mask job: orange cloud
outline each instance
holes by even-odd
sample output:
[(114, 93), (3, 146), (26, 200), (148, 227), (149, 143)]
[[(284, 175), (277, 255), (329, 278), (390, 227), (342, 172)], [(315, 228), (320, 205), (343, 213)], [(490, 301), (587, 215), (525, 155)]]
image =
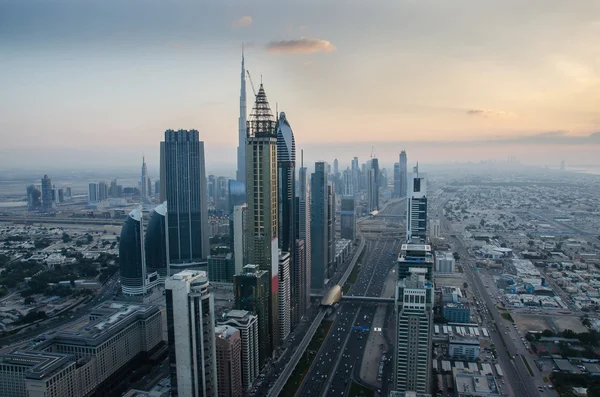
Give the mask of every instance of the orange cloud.
[(240, 18), (234, 21), (233, 20), (232, 27), (235, 28), (243, 28), (251, 26), (253, 22), (253, 20), (251, 16), (244, 16)]
[(274, 41), (267, 44), (266, 51), (269, 53), (305, 54), (322, 52), (326, 53), (335, 51), (336, 47), (330, 42), (326, 40), (306, 38), (307, 37), (303, 37), (296, 40), (290, 40)]
[(484, 109), (470, 109), (465, 112), (469, 116), (478, 116), (487, 118), (488, 117), (510, 117), (515, 116), (514, 114), (507, 112), (494, 110)]

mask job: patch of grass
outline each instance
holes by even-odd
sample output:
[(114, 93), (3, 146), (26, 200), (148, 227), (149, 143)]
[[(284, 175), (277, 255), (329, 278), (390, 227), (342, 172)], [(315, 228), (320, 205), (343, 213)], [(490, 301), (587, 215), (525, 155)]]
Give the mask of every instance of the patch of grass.
[(355, 382), (352, 382), (349, 392), (349, 397), (373, 397), (374, 395), (374, 391)]
[(320, 325), (308, 346), (306, 351), (302, 358), (301, 358), (290, 376), (281, 392), (280, 396), (294, 397), (303, 380), (304, 377), (308, 371), (321, 345), (325, 339), (334, 321), (323, 321)]
[(501, 313), (501, 317), (513, 323), (514, 323), (514, 319), (512, 317), (510, 313)]
[(534, 374), (528, 362), (524, 356), (521, 356), (522, 359), (529, 372), (531, 377), (534, 377)]

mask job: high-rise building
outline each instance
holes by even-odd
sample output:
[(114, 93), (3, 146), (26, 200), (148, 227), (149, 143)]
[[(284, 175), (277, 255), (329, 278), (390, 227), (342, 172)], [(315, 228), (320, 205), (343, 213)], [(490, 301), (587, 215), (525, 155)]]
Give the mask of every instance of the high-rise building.
[(144, 240), (144, 228), (142, 211), (140, 206), (129, 213), (121, 230), (119, 248), (120, 278), (123, 295), (142, 295), (146, 293), (146, 270)]
[(234, 207), (237, 206), (242, 205), (246, 203), (246, 188), (245, 183), (231, 179), (227, 181), (228, 185), (228, 214), (231, 216), (233, 213)]
[(408, 277), (399, 280), (397, 286), (395, 304), (397, 323), (394, 363), (394, 390), (399, 391), (415, 391), (419, 393), (429, 393), (431, 366), (431, 354), (432, 314), (434, 294), (431, 282), (426, 279), (427, 270), (418, 268), (410, 268)]
[(351, 168), (347, 168), (343, 173), (343, 181), (342, 179), (343, 187), (343, 193), (342, 195), (347, 197), (350, 196), (354, 197), (355, 189), (353, 178), (352, 170), (349, 169)]
[(108, 185), (105, 181), (102, 181), (98, 182), (98, 201), (100, 202), (106, 200), (108, 197)]
[(311, 249), (311, 288), (317, 290), (323, 289), (328, 275), (327, 275), (329, 251), (329, 238), (328, 220), (329, 204), (327, 167), (325, 162), (315, 162), (315, 172), (311, 174), (310, 225)]
[(401, 176), (400, 163), (394, 163), (394, 178), (393, 193), (392, 197), (401, 197), (401, 186), (402, 188)]
[(355, 170), (359, 170), (359, 162), (358, 157), (354, 157), (352, 161), (352, 165), (351, 169), (354, 171)]
[(88, 203), (91, 204), (97, 204), (99, 201), (99, 187), (98, 183), (92, 182), (88, 184)]
[(334, 175), (338, 175), (339, 173), (339, 162), (337, 158), (335, 158), (333, 164), (333, 173)]
[(279, 329), (278, 318), (278, 249), (278, 211), (277, 200), (278, 192), (277, 169), (277, 136), (276, 121), (272, 115), (264, 88), (261, 83), (254, 106), (247, 123), (246, 180), (248, 214), (247, 231), (247, 263), (258, 265), (261, 270), (269, 271), (270, 281), (269, 321), (271, 330), (271, 346), (276, 347), (279, 340), (277, 334)]
[(204, 150), (204, 142), (199, 140), (199, 134), (197, 130), (166, 130), (165, 135), (164, 148), (165, 176), (163, 180), (166, 188), (167, 214), (167, 231), (170, 275), (182, 269), (194, 266), (205, 261), (209, 253), (208, 220)]
[(154, 183), (154, 192), (153, 190), (154, 195), (159, 195), (161, 191), (161, 187), (160, 180), (155, 180)]
[(247, 220), (247, 204), (243, 204), (234, 207), (233, 216), (233, 232), (232, 236), (235, 265), (235, 270), (234, 274), (238, 274), (242, 272), (247, 256), (247, 242), (246, 238)]
[(219, 397), (239, 397), (243, 396), (242, 379), (241, 357), (242, 343), (240, 333), (238, 329), (228, 325), (220, 325), (215, 327), (217, 368), (218, 392)]
[(398, 266), (397, 271), (398, 277), (397, 275), (398, 280), (409, 277), (411, 268), (421, 268), (426, 270), (426, 279), (432, 282), (434, 271), (434, 258), (431, 247), (430, 245), (420, 244), (402, 244), (400, 253), (397, 260)]
[(245, 310), (230, 310), (224, 314), (218, 324), (221, 325), (228, 325), (234, 327), (240, 331), (241, 337), (241, 352), (242, 384), (245, 391), (250, 391), (254, 382), (258, 376), (260, 371), (259, 362), (259, 342), (258, 317)]
[(264, 270), (260, 270), (259, 266), (250, 264), (244, 267), (244, 273), (234, 275), (234, 290), (235, 308), (239, 310), (246, 310), (258, 316), (258, 330), (260, 353), (259, 361), (261, 367), (272, 357), (271, 329), (269, 319), (270, 315), (269, 299), (270, 285), (269, 272)]
[(160, 176), (159, 174), (160, 181), (160, 188), (159, 199), (161, 203), (167, 200), (166, 187), (166, 165), (165, 150), (166, 146), (164, 141), (160, 141)]
[(278, 333), (279, 339), (279, 344), (282, 345), (289, 334), (291, 329), (291, 316), (292, 318), (291, 308), (290, 273), (291, 257), (289, 253), (287, 252), (280, 251), (279, 258), (279, 287), (278, 292), (279, 314), (279, 329)]
[(34, 185), (29, 185), (27, 188), (28, 210), (34, 210), (38, 209), (42, 207), (42, 203), (41, 198), (42, 195), (39, 189)]
[(168, 278), (165, 283), (167, 329), (168, 337), (172, 396), (180, 397), (207, 396), (217, 397), (217, 377), (214, 315), (214, 302), (206, 272), (193, 270), (184, 270)]
[(407, 198), (407, 205), (406, 240), (410, 243), (425, 243), (427, 240), (427, 202), (426, 175), (418, 172), (418, 163), (412, 174), (409, 175), (407, 183), (408, 187)]
[(237, 166), (236, 179), (240, 182), (246, 182), (246, 153), (247, 123), (246, 119), (247, 115), (246, 102), (246, 74), (244, 62), (244, 55), (242, 49), (241, 72), (240, 101), (240, 115), (238, 121), (238, 136), (237, 159)]
[(109, 192), (109, 197), (114, 198), (118, 197), (117, 196), (117, 179), (112, 179), (110, 183)]
[(52, 193), (52, 186), (51, 179), (47, 176), (49, 175), (45, 175), (41, 180), (41, 191), (42, 211), (48, 211), (53, 208)]
[(368, 206), (368, 212), (377, 211), (379, 208), (379, 184), (380, 174), (378, 162), (378, 158), (373, 158), (370, 163), (370, 167), (367, 167), (367, 176)]
[(296, 301), (297, 311), (294, 313), (296, 318), (292, 319), (292, 324), (298, 324), (306, 313), (307, 308), (310, 302), (310, 287), (305, 286), (307, 282), (306, 267), (306, 261), (305, 240), (297, 239), (296, 242), (294, 262), (296, 262), (294, 266), (295, 271), (298, 271), (294, 278), (295, 287), (294, 288), (297, 292), (297, 303)]
[(141, 197), (147, 197), (149, 196), (148, 191), (149, 187), (148, 182), (149, 179), (147, 173), (147, 167), (145, 161), (145, 157), (143, 157), (141, 172), (141, 189), (140, 193)]
[(400, 182), (400, 197), (407, 197), (407, 180), (408, 176), (407, 171), (407, 158), (406, 151), (402, 150), (400, 154), (399, 161), (399, 167), (400, 175), (399, 174)]
[(340, 234), (342, 239), (347, 239), (353, 241), (356, 239), (356, 221), (355, 200), (354, 195), (348, 196), (343, 196), (341, 200), (341, 209), (340, 230)]
[(429, 230), (430, 238), (436, 238), (440, 237), (441, 227), (441, 223), (439, 219), (430, 219), (429, 222)]
[(147, 194), (146, 192), (147, 197), (151, 197), (153, 194), (153, 185), (152, 180), (151, 178), (147, 178)]
[(151, 211), (145, 236), (144, 242), (146, 261), (146, 270), (148, 275), (157, 273), (159, 282), (164, 282), (168, 274), (167, 251), (166, 222), (165, 216), (167, 209), (167, 203), (163, 202)]
[(279, 249), (290, 254), (289, 267), (291, 304), (290, 309), (290, 319), (292, 328), (299, 320), (300, 316), (296, 313), (299, 309), (300, 291), (296, 289), (296, 278), (300, 276), (301, 270), (296, 268), (297, 262), (295, 259), (296, 233), (295, 221), (296, 211), (295, 207), (296, 203), (295, 156), (295, 144), (293, 132), (284, 112), (281, 112), (277, 124), (277, 157), (278, 179), (278, 215), (279, 229), (278, 233)]
[(305, 308), (299, 314), (300, 317), (305, 315), (306, 311), (310, 305), (311, 275), (311, 237), (310, 235), (311, 231), (310, 220), (311, 222), (310, 207), (310, 186), (308, 178), (307, 168), (303, 164), (303, 151), (301, 151), (301, 166), (299, 170), (298, 198), (297, 203), (297, 215), (296, 219), (297, 227), (297, 235), (299, 239), (304, 241), (304, 260), (300, 262), (300, 266), (302, 266), (304, 275), (299, 282), (302, 289), (301, 293), (305, 302)]
[(234, 257), (232, 253), (225, 253), (227, 254), (213, 255), (208, 256), (208, 277), (211, 282), (228, 283), (233, 283), (233, 279), (235, 272), (235, 262)]
[(328, 255), (328, 264), (327, 277), (331, 279), (336, 269), (336, 263), (335, 259), (336, 255), (336, 217), (335, 219), (336, 211), (336, 205), (334, 188), (332, 183), (329, 183), (327, 187), (327, 201), (328, 205), (327, 218), (327, 233)]

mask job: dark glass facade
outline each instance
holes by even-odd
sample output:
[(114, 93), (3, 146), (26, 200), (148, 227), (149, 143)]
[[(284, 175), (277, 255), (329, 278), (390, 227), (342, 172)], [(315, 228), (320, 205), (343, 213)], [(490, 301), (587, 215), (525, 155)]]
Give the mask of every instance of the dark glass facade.
[[(143, 294), (144, 279), (141, 224), (139, 218), (140, 212), (134, 210), (126, 219), (121, 231), (119, 247), (119, 252), (120, 274), (122, 289), (124, 294)], [(138, 216), (134, 215), (138, 219), (134, 219), (132, 216), (136, 211)]]
[(157, 272), (161, 280), (168, 276), (166, 240), (166, 220), (165, 218), (166, 204), (161, 204), (151, 212), (145, 235), (145, 248), (147, 273)]
[(310, 225), (311, 247), (311, 287), (315, 289), (322, 289), (327, 275), (329, 247), (328, 240), (329, 231), (327, 222), (329, 209), (328, 181), (327, 166), (326, 162), (317, 162), (315, 165), (315, 172), (311, 175)]

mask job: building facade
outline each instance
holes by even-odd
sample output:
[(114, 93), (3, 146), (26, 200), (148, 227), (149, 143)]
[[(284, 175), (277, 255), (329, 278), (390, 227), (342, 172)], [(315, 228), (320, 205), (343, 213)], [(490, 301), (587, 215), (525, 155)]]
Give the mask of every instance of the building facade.
[(228, 325), (234, 327), (240, 331), (241, 339), (241, 362), (242, 376), (241, 376), (243, 388), (246, 392), (250, 391), (254, 382), (258, 376), (260, 371), (259, 360), (259, 344), (258, 317), (245, 310), (231, 310), (226, 312), (218, 323), (220, 325)]
[(393, 174), (394, 176), (393, 193), (392, 197), (397, 197), (395, 198), (401, 197), (401, 180), (400, 163), (394, 163), (394, 167), (393, 168), (394, 172)]
[(169, 345), (169, 354), (172, 396), (176, 397), (217, 396), (217, 377), (214, 314), (214, 299), (209, 289), (209, 283), (206, 272), (194, 270), (184, 270), (168, 278), (165, 283), (165, 288), (167, 316), (167, 330)]
[(211, 282), (228, 283), (233, 283), (233, 278), (235, 274), (235, 261), (234, 257), (232, 253), (225, 253), (227, 254), (214, 255), (208, 256), (208, 277)]
[(407, 155), (405, 150), (402, 150), (399, 157), (399, 168), (400, 176), (399, 174), (400, 184), (400, 197), (402, 198), (407, 196), (407, 183), (408, 179), (407, 168)]
[(336, 203), (334, 187), (332, 183), (329, 183), (327, 187), (327, 202), (328, 206), (327, 217), (327, 239), (328, 255), (327, 278), (331, 278), (337, 269), (335, 260), (336, 254)]
[(144, 241), (144, 234), (143, 215), (140, 206), (129, 213), (121, 230), (119, 248), (120, 278), (122, 291), (124, 295), (142, 295), (146, 293), (146, 267)]
[(229, 325), (220, 325), (215, 327), (217, 367), (218, 392), (219, 397), (243, 397), (241, 359), (242, 342), (239, 330)]
[(435, 253), (435, 272), (441, 274), (449, 274), (455, 272), (455, 260), (452, 253), (448, 252), (439, 251)]
[(163, 202), (151, 211), (144, 239), (144, 243), (146, 262), (146, 269), (148, 274), (158, 273), (159, 282), (163, 283), (168, 275), (167, 247), (166, 224), (166, 213), (167, 203)]
[(353, 241), (356, 239), (356, 221), (355, 200), (353, 195), (351, 196), (345, 196), (341, 198), (341, 203), (340, 234), (342, 239), (347, 239)]
[(51, 179), (47, 176), (49, 175), (45, 175), (41, 180), (41, 193), (42, 211), (48, 211), (53, 208), (52, 193), (52, 184)]
[(311, 250), (311, 288), (317, 290), (323, 289), (327, 275), (329, 252), (329, 244), (328, 240), (329, 234), (328, 223), (327, 225), (329, 208), (328, 183), (327, 167), (325, 162), (315, 162), (315, 172), (311, 175), (310, 224)]
[(246, 89), (246, 75), (243, 50), (242, 49), (241, 72), (240, 99), (239, 98), (240, 106), (240, 113), (238, 121), (238, 136), (237, 159), (237, 165), (236, 178), (238, 182), (246, 182), (246, 140), (247, 134), (246, 130), (247, 126)]
[(277, 333), (279, 329), (278, 282), (279, 253), (278, 232), (278, 206), (277, 153), (277, 140), (276, 121), (272, 115), (263, 85), (261, 83), (252, 112), (247, 123), (246, 157), (247, 221), (246, 236), (247, 252), (246, 263), (258, 265), (260, 269), (269, 272), (270, 281), (269, 300), (269, 315), (271, 346), (276, 347), (279, 340)]
[(235, 267), (235, 274), (241, 273), (245, 264), (247, 255), (247, 242), (246, 238), (247, 220), (247, 204), (242, 205), (236, 206), (235, 205), (233, 215), (233, 239)]
[(418, 165), (414, 168), (414, 172), (410, 174), (407, 183), (408, 187), (407, 198), (407, 211), (406, 234), (407, 242), (424, 244), (427, 240), (427, 196), (426, 175), (418, 172)]
[(209, 252), (208, 218), (204, 148), (204, 142), (199, 140), (199, 132), (195, 130), (166, 130), (165, 134), (164, 147), (164, 167), (165, 177), (160, 179), (164, 182), (167, 205), (167, 232), (170, 274), (176, 273), (180, 270), (205, 262)]
[(443, 315), (445, 319), (449, 322), (456, 323), (470, 323), (470, 307), (468, 303), (453, 303), (447, 303), (443, 305)]
[(300, 316), (305, 315), (306, 311), (310, 305), (311, 277), (312, 260), (311, 229), (311, 223), (310, 184), (308, 178), (307, 168), (303, 164), (303, 152), (301, 152), (301, 165), (299, 172), (297, 209), (298, 215), (296, 218), (297, 226), (297, 237), (304, 242), (304, 261), (300, 262), (303, 267), (304, 276), (300, 282), (302, 290), (302, 298), (305, 302), (305, 308), (300, 314)]
[(291, 330), (292, 313), (291, 308), (292, 305), (291, 300), (290, 273), (291, 258), (290, 254), (287, 252), (280, 251), (279, 260), (279, 288), (278, 292), (279, 314), (279, 330), (278, 334), (280, 339), (278, 344), (282, 345), (289, 334)]

